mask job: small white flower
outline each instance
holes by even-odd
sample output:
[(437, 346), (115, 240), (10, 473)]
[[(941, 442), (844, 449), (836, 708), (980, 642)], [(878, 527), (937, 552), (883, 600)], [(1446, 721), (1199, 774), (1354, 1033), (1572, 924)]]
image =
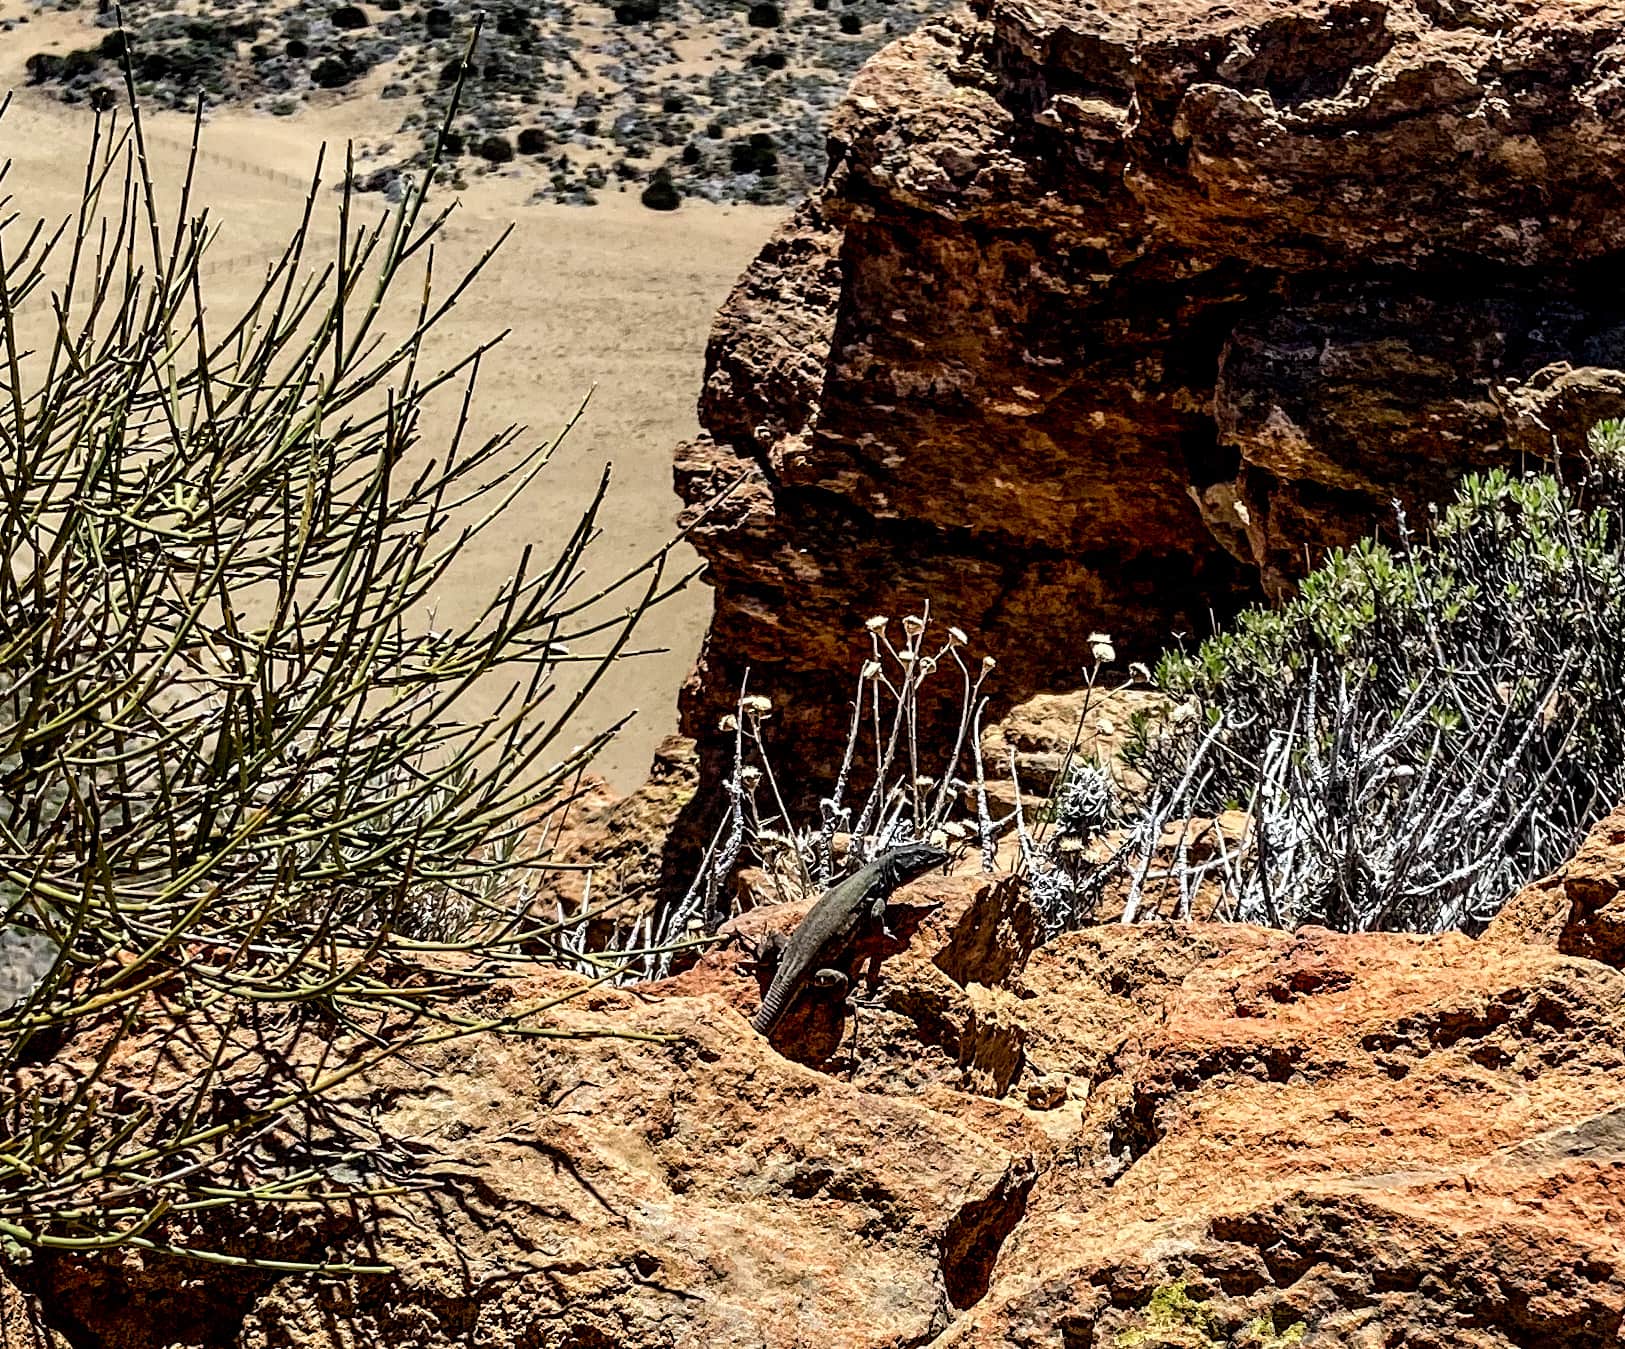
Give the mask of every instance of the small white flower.
[(1096, 632), (1089, 634), (1088, 640), (1093, 660), (1099, 664), (1109, 664), (1115, 661), (1116, 655), (1110, 634)]
[(996, 667), (996, 660), (990, 656), (984, 656), (982, 663), (982, 668), (984, 672), (989, 672)]
[(877, 615), (867, 619), (864, 626), (869, 631), (873, 633), (883, 632), (889, 621), (886, 616)]
[(1110, 737), (1114, 735), (1117, 729), (1113, 720), (1109, 717), (1103, 715), (1097, 721), (1097, 734), (1102, 737)]
[(752, 765), (743, 768), (740, 775), (742, 781), (747, 785), (753, 785), (761, 780), (762, 774), (760, 769)]

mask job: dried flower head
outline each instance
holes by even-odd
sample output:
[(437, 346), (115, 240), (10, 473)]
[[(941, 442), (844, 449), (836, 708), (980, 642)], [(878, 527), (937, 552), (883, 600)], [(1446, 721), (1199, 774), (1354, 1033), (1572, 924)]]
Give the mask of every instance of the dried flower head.
[(740, 775), (742, 782), (748, 785), (754, 785), (762, 779), (762, 771), (754, 765), (748, 765), (742, 769)]
[(1092, 658), (1097, 664), (1109, 664), (1115, 661), (1116, 653), (1109, 634), (1097, 632), (1089, 634), (1088, 640)]
[(860, 673), (860, 678), (866, 680), (875, 678), (880, 675), (882, 667), (878, 661), (871, 659), (865, 662)]
[(920, 668), (922, 676), (931, 674), (937, 669), (937, 661), (935, 657), (929, 656), (921, 657), (920, 664)]
[(761, 718), (769, 716), (772, 710), (772, 700), (764, 695), (749, 695), (741, 701), (741, 708), (749, 715)]
[(996, 660), (991, 656), (984, 656), (982, 663), (982, 668), (984, 672), (989, 672), (995, 668), (996, 664)]
[(887, 617), (882, 615), (876, 615), (866, 620), (864, 627), (872, 633), (880, 633), (884, 631), (889, 621)]
[(732, 732), (737, 730), (739, 726), (739, 722), (737, 716), (731, 713), (723, 716), (719, 721), (719, 729), (724, 732)]
[(926, 624), (922, 615), (909, 615), (904, 617), (903, 624), (905, 633), (911, 637), (920, 635), (924, 631)]
[(963, 645), (968, 643), (968, 636), (964, 630), (956, 626), (950, 626), (947, 631), (950, 642), (955, 645)]

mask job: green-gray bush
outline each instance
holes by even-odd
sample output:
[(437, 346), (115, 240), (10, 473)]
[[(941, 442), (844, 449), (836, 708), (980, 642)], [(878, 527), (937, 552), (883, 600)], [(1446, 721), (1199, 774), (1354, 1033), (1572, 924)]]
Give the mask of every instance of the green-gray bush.
[(1344, 929), (1476, 929), (1521, 885), (1562, 861), (1585, 828), (1619, 800), (1625, 781), (1625, 537), (1620, 505), (1625, 427), (1605, 423), (1592, 435), (1589, 474), (1570, 485), (1551, 472), (1518, 476), (1499, 470), (1468, 477), (1421, 542), (1410, 539), (1402, 515), (1395, 545), (1369, 540), (1328, 558), (1279, 611), (1253, 610), (1193, 652), (1165, 655), (1154, 678), (1176, 702), (1176, 714), (1142, 727), (1134, 759), (1151, 783), (1138, 836), (1116, 865), (1151, 848), (1164, 823), (1229, 808), (1246, 811), (1246, 846), (1203, 863), (1184, 885), (1219, 884), (1223, 916), (1291, 925), (1317, 923)]

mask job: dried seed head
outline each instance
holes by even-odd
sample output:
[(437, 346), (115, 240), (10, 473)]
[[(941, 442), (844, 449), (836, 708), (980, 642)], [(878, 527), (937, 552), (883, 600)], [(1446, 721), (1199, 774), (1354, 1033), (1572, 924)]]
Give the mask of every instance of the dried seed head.
[(741, 707), (749, 715), (757, 717), (765, 717), (771, 714), (772, 708), (772, 700), (764, 695), (750, 695), (742, 700)]
[(1096, 727), (1097, 735), (1104, 737), (1110, 737), (1115, 734), (1116, 730), (1115, 722), (1110, 717), (1102, 715), (1098, 718)]
[(924, 631), (926, 624), (923, 616), (915, 615), (907, 615), (903, 620), (903, 627), (906, 634), (912, 637), (920, 635)]
[(738, 717), (733, 714), (728, 714), (719, 719), (719, 728), (721, 731), (728, 732), (736, 731), (739, 726)]
[(1089, 634), (1088, 640), (1093, 660), (1099, 664), (1108, 664), (1115, 661), (1116, 655), (1110, 634), (1096, 632)]
[(920, 660), (920, 667), (922, 675), (928, 675), (934, 672), (937, 667), (936, 657), (926, 656)]
[(742, 782), (748, 785), (754, 785), (761, 780), (762, 774), (761, 770), (753, 765), (742, 768), (740, 775)]
[(995, 668), (996, 664), (996, 660), (991, 656), (984, 656), (982, 663), (982, 668), (984, 672), (989, 672)]
[(914, 782), (916, 787), (928, 789), (936, 786), (936, 780), (931, 776), (927, 774), (920, 774), (915, 777)]
[(879, 633), (884, 631), (889, 621), (886, 616), (877, 615), (866, 620), (864, 628), (873, 633)]
[(958, 645), (963, 645), (968, 643), (968, 636), (963, 629), (956, 626), (950, 626), (947, 631), (951, 644)]
[(860, 673), (860, 678), (866, 680), (878, 677), (881, 672), (881, 664), (877, 661), (872, 659), (865, 662)]
[(915, 657), (912, 651), (905, 649), (899, 652), (897, 656), (898, 660), (904, 664), (908, 664), (912, 663)]

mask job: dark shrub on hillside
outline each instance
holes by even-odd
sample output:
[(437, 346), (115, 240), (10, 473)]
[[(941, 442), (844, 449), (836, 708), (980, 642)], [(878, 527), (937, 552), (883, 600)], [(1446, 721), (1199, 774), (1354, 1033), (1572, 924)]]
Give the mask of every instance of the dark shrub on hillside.
[(857, 35), (861, 33), (863, 27), (861, 18), (856, 14), (848, 12), (841, 15), (839, 19), (839, 28), (842, 33), (848, 35)]
[(617, 22), (623, 25), (631, 25), (652, 21), (660, 16), (660, 0), (621, 0), (615, 6), (613, 11)]
[(545, 154), (550, 147), (550, 139), (544, 130), (532, 127), (523, 129), (517, 135), (517, 149), (519, 153), (531, 156)]
[(675, 93), (667, 93), (662, 100), (662, 109), (665, 113), (674, 114), (682, 112), (687, 105), (683, 95)]
[(492, 164), (505, 164), (511, 162), (515, 156), (513, 145), (507, 138), (499, 135), (490, 135), (481, 142), (479, 149), (480, 156)]
[(285, 57), (295, 60), (302, 60), (308, 56), (308, 47), (305, 42), (296, 38), (288, 41), (284, 48)]
[(502, 11), (497, 17), (496, 28), (499, 35), (513, 37), (524, 36), (530, 29), (530, 18), (523, 10), (509, 8)]
[(128, 42), (126, 33), (121, 30), (115, 30), (104, 37), (97, 49), (100, 55), (110, 60), (117, 61), (122, 59), (127, 49)]
[(57, 79), (62, 66), (62, 58), (51, 53), (36, 53), (25, 60), (25, 74), (29, 84), (38, 84)]
[(359, 72), (346, 62), (336, 57), (325, 57), (312, 68), (311, 75), (312, 81), (320, 87), (329, 89), (342, 87), (354, 80)]
[(747, 140), (733, 142), (730, 146), (730, 167), (734, 173), (755, 173), (770, 177), (778, 172), (777, 152), (772, 138), (768, 133), (758, 132), (751, 134)]
[(463, 135), (455, 131), (447, 131), (440, 137), (440, 144), (443, 155), (447, 157), (455, 157), (460, 156), (465, 152), (466, 146)]
[(699, 145), (691, 142), (683, 147), (681, 157), (683, 164), (692, 166), (699, 163), (702, 158), (702, 151)]
[(649, 184), (642, 193), (640, 198), (643, 205), (651, 210), (664, 211), (677, 210), (682, 198), (673, 183), (670, 171), (664, 167), (655, 171)]
[(762, 52), (754, 53), (748, 58), (748, 63), (753, 67), (776, 71), (785, 69), (787, 62), (787, 58), (783, 52), (777, 51)]
[(471, 68), (467, 67), (461, 57), (456, 57), (446, 62), (442, 67), (438, 76), (438, 83), (443, 87), (448, 87), (455, 84), (467, 73), (472, 73)]
[(348, 4), (334, 9), (330, 16), (330, 21), (335, 28), (352, 31), (366, 28), (370, 24), (365, 12), (358, 5)]
[(437, 6), (426, 11), (424, 15), (425, 28), (429, 36), (438, 38), (450, 36), (453, 26), (452, 16), (448, 10)]
[(770, 29), (779, 27), (783, 21), (779, 6), (769, 0), (761, 0), (751, 6), (747, 14), (747, 23), (753, 27)]

